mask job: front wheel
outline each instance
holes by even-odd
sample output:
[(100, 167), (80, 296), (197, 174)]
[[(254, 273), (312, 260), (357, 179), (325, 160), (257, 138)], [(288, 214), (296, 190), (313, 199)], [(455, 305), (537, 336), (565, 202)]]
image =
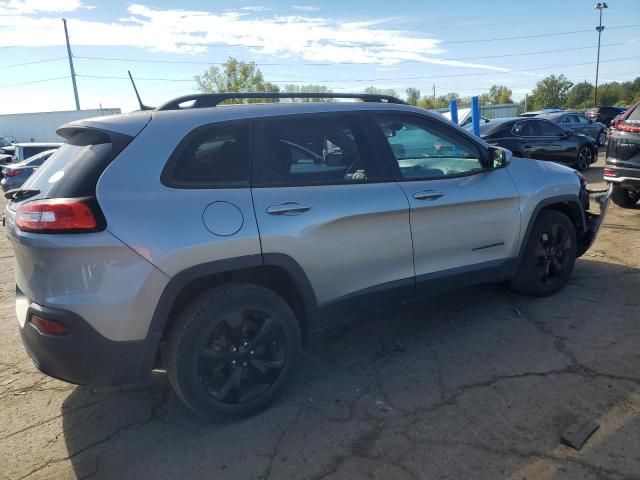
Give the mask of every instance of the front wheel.
[(631, 208), (635, 206), (640, 199), (640, 191), (633, 191), (622, 187), (618, 185), (613, 185), (611, 196), (611, 200), (617, 205), (624, 208)]
[(594, 154), (591, 148), (587, 146), (582, 146), (578, 152), (576, 162), (576, 166), (577, 170), (582, 171), (587, 170), (591, 164), (593, 160)]
[(256, 285), (239, 283), (217, 287), (203, 293), (185, 307), (170, 332), (167, 351), (167, 371), (169, 380), (176, 393), (186, 405), (203, 417), (212, 417), (217, 415), (246, 416), (262, 410), (273, 401), (293, 375), (301, 353), (301, 332), (295, 314), (286, 302), (272, 291)]
[(514, 289), (525, 294), (537, 296), (546, 296), (557, 292), (565, 285), (572, 273), (576, 259), (577, 243), (574, 225), (568, 217), (562, 213), (552, 210), (541, 211), (535, 222), (521, 256), (520, 264), (515, 275), (511, 280), (511, 284)]
[(597, 144), (598, 146), (602, 146), (605, 144), (607, 137), (606, 132), (605, 130), (601, 130), (598, 135), (597, 138)]

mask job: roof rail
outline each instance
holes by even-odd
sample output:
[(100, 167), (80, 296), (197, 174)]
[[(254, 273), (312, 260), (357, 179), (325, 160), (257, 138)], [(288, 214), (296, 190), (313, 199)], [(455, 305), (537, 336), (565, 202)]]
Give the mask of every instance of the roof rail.
[[(179, 97), (168, 102), (160, 106), (155, 110), (178, 110), (182, 108), (201, 108), (214, 107), (224, 101), (234, 99), (292, 99), (296, 98), (311, 99), (331, 99), (335, 98), (358, 99), (364, 102), (372, 102), (402, 104), (407, 103), (393, 96), (385, 95), (358, 93), (286, 93), (252, 92), (242, 93), (226, 93), (196, 94)], [(192, 105), (181, 107), (181, 105), (188, 102), (193, 102)]]

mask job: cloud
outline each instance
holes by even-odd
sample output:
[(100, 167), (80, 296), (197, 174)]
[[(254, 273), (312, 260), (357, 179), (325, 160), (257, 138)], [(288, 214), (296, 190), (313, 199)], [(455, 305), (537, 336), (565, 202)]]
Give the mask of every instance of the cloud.
[(241, 7), (240, 10), (252, 12), (259, 12), (268, 11), (271, 9), (270, 8), (263, 6), (244, 6), (246, 7)]
[(292, 5), (292, 8), (299, 11), (303, 11), (308, 12), (315, 11), (319, 10), (319, 7), (308, 5)]
[[(90, 46), (133, 46), (156, 52), (199, 54), (206, 52), (211, 44), (246, 48), (254, 53), (315, 62), (340, 63), (370, 63), (388, 66), (407, 61), (412, 61), (451, 66), (506, 71), (507, 69), (490, 65), (436, 58), (444, 52), (438, 39), (415, 32), (409, 32), (388, 27), (389, 19), (376, 19), (353, 22), (342, 22), (337, 19), (305, 14), (259, 17), (252, 16), (247, 10), (225, 11), (221, 13), (193, 10), (152, 8), (139, 4), (132, 4), (127, 9), (128, 15), (113, 23), (69, 18), (71, 44)], [(64, 45), (60, 19), (43, 16), (21, 14), (18, 19), (0, 16), (0, 44), (28, 46)], [(80, 1), (66, 0), (41, 1), (37, 4), (69, 8), (82, 8)]]
[(37, 13), (58, 13), (73, 12), (82, 9), (91, 9), (95, 7), (82, 4), (82, 0), (10, 0), (6, 1), (0, 1), (0, 10), (3, 15), (9, 15), (13, 16)]

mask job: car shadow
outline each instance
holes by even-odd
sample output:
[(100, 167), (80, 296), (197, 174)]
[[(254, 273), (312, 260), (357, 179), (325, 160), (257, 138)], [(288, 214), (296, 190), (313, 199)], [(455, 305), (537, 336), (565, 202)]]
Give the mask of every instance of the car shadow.
[[(305, 356), (297, 376), (278, 401), (267, 410), (249, 419), (204, 421), (193, 415), (171, 392), (165, 374), (156, 371), (147, 382), (113, 388), (77, 387), (66, 399), (62, 407), (63, 430), (68, 457), (78, 478), (283, 478), (309, 478), (345, 467), (350, 460), (362, 461), (363, 477), (367, 469), (400, 466), (408, 471), (428, 471), (421, 458), (437, 463), (441, 476), (465, 477), (465, 458), (440, 464), (440, 458), (452, 455), (465, 445), (479, 445), (484, 457), (473, 456), (475, 472), (495, 472), (495, 477), (525, 468), (532, 458), (518, 451), (523, 442), (543, 455), (558, 445), (558, 434), (577, 418), (576, 401), (591, 413), (627, 396), (626, 386), (610, 385), (605, 402), (598, 397), (598, 389), (586, 394), (579, 379), (569, 379), (566, 392), (554, 377), (528, 372), (562, 371), (587, 358), (598, 368), (615, 368), (602, 358), (592, 358), (585, 349), (624, 343), (626, 324), (621, 320), (626, 312), (631, 316), (638, 313), (639, 270), (590, 258), (579, 260), (571, 281), (560, 294), (546, 298), (530, 298), (512, 292), (504, 285), (483, 285), (381, 311), (320, 338)], [(409, 437), (415, 446), (426, 443), (411, 456), (401, 456), (397, 450), (404, 447)], [(640, 356), (625, 356), (624, 368), (640, 370)], [(448, 412), (467, 395), (476, 400), (464, 404), (464, 415)], [(506, 441), (515, 454), (493, 454)], [(617, 360), (613, 351), (599, 350), (612, 365)], [(602, 321), (613, 304), (617, 320)], [(386, 470), (388, 479), (394, 476), (393, 470)], [(514, 383), (520, 377), (528, 383)], [(500, 381), (509, 387), (503, 392)], [(434, 447), (439, 456), (431, 457)], [(387, 448), (378, 447), (387, 440)]]

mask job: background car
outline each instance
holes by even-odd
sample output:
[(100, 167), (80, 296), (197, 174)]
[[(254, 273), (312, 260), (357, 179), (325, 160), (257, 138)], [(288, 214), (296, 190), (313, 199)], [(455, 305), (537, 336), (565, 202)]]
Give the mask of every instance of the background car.
[(21, 187), (24, 183), (34, 172), (40, 166), (57, 150), (52, 149), (40, 153), (31, 157), (28, 159), (21, 162), (3, 166), (2, 171), (3, 178), (0, 182), (0, 187), (6, 192)]
[(640, 101), (627, 111), (621, 118), (617, 119), (610, 137), (607, 152), (606, 166), (603, 172), (604, 180), (612, 184), (612, 191), (611, 198), (617, 205), (628, 208), (632, 207), (640, 201)]
[(13, 143), (10, 138), (4, 137), (0, 137), (0, 149), (2, 149), (4, 147), (11, 146)]
[(590, 119), (601, 123), (607, 126), (611, 124), (614, 118), (618, 115), (625, 112), (627, 110), (625, 107), (605, 106), (601, 106), (597, 107), (590, 107), (585, 111), (585, 115)]
[(586, 135), (595, 140), (598, 146), (605, 145), (607, 137), (607, 125), (590, 119), (585, 115), (579, 112), (571, 111), (573, 112), (565, 112), (549, 113), (540, 115), (536, 118), (543, 118), (553, 122), (559, 125), (563, 128), (578, 133)]
[[(465, 126), (471, 124), (472, 120), (471, 113), (471, 108), (462, 108), (458, 110), (458, 124), (461, 126)], [(480, 115), (480, 123), (486, 123), (490, 122), (490, 119)], [(451, 119), (451, 112), (445, 112), (441, 114), (450, 121)]]
[(573, 166), (579, 170), (585, 170), (597, 160), (597, 147), (594, 140), (587, 136), (563, 129), (551, 121), (537, 117), (527, 118), (516, 117), (508, 119), (495, 119), (490, 122), (480, 126), (480, 136), (490, 144), (500, 146), (511, 150), (516, 157), (528, 158), (558, 162)]
[(14, 162), (21, 162), (39, 153), (49, 150), (59, 148), (63, 143), (32, 143), (18, 143), (2, 148), (5, 153), (14, 156)]
[(535, 117), (539, 115), (550, 113), (562, 112), (565, 109), (555, 108), (546, 108), (548, 109), (543, 109), (535, 111), (530, 111), (522, 113), (517, 116), (521, 117)]

